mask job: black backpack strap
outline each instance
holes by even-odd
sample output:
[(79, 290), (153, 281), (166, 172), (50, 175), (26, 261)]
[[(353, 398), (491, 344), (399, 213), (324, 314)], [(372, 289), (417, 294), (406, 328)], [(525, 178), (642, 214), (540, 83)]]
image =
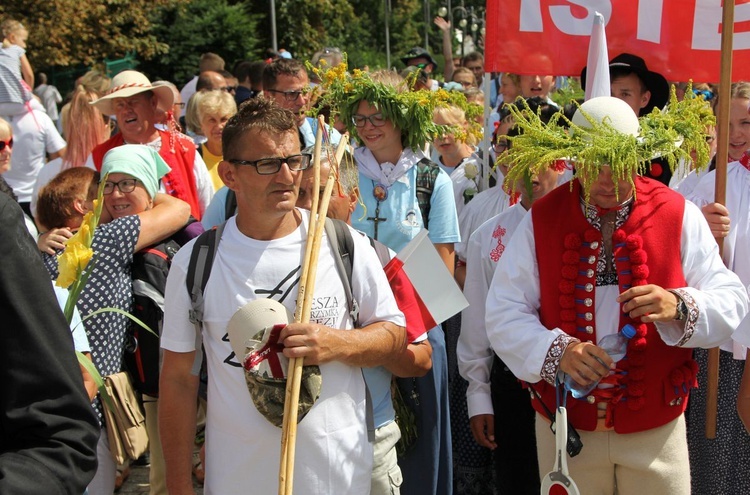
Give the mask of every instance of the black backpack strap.
[(234, 190), (227, 188), (227, 194), (225, 202), (225, 212), (224, 219), (225, 221), (236, 214), (237, 207), (237, 203), (236, 194)]
[(438, 165), (427, 158), (424, 158), (416, 164), (417, 169), (416, 186), (416, 194), (418, 203), (422, 216), (425, 229), (428, 229), (429, 216), (431, 207), (431, 197), (434, 189), (436, 178), (440, 170)]
[(324, 227), (334, 254), (334, 261), (342, 279), (347, 301), (349, 312), (352, 318), (354, 327), (358, 327), (359, 306), (358, 301), (354, 298), (351, 286), (352, 282), (353, 259), (354, 253), (354, 242), (347, 224), (340, 220), (326, 218)]
[(191, 372), (195, 375), (199, 374), (203, 360), (202, 341), (203, 314), (204, 304), (204, 291), (208, 281), (219, 242), (226, 223), (222, 223), (215, 228), (205, 232), (200, 235), (193, 246), (186, 279), (186, 286), (191, 302), (191, 308), (189, 312), (189, 320), (194, 324), (196, 332), (195, 359)]

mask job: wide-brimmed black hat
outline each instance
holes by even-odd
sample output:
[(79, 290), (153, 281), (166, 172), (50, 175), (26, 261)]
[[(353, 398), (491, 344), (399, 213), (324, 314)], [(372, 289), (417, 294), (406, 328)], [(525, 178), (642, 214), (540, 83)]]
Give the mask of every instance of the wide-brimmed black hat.
[[(662, 108), (667, 104), (669, 96), (669, 85), (665, 77), (658, 73), (649, 70), (644, 60), (636, 55), (627, 53), (623, 53), (612, 59), (609, 64), (610, 71), (614, 68), (622, 68), (629, 69), (641, 79), (651, 94), (649, 102), (641, 111), (641, 116), (650, 113), (655, 107)], [(586, 81), (587, 67), (584, 67), (581, 73), (581, 86), (585, 91)]]
[(438, 66), (437, 63), (427, 50), (421, 47), (414, 47), (408, 51), (405, 55), (401, 57), (401, 60), (406, 66), (410, 60), (417, 58), (426, 58), (433, 67), (433, 70), (436, 70)]

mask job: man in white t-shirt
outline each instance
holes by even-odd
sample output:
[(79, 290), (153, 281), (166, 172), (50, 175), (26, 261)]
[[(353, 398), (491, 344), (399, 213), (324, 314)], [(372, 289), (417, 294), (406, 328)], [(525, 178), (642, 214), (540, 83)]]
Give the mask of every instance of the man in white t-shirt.
[(11, 158), (11, 168), (2, 176), (13, 189), (23, 210), (27, 215), (31, 216), (30, 207), (32, 192), (39, 172), (46, 162), (46, 155), (53, 159), (63, 156), (66, 149), (66, 143), (47, 114), (40, 110), (32, 109), (31, 111), (15, 116), (6, 117), (11, 124), (14, 143), (13, 154)]
[[(272, 298), (294, 311), (310, 213), (295, 208), (302, 172), (310, 164), (310, 155), (301, 155), (295, 115), (265, 99), (254, 99), (242, 107), (223, 130), (223, 160), (218, 171), (225, 184), (237, 194), (238, 214), (228, 220), (215, 256), (205, 294), (202, 339), (208, 368), (208, 409), (206, 423), (206, 493), (274, 493), (277, 489), (281, 431), (258, 412), (247, 390), (244, 374), (227, 338), (227, 323), (237, 310), (253, 299)], [(353, 329), (342, 281), (336, 274), (335, 260), (327, 238), (321, 244), (310, 324), (291, 323), (280, 334), (285, 357), (303, 357), (306, 364), (319, 364), (322, 380), (321, 396), (299, 424), (297, 429), (294, 484), (308, 494), (369, 493), (372, 465), (372, 447), (367, 438), (365, 386), (360, 368), (386, 363), (403, 352), (406, 345), (404, 322), (376, 255), (365, 238), (354, 234), (352, 293), (360, 305), (359, 320), (362, 327)], [(164, 355), (160, 386), (160, 425), (170, 494), (193, 493), (190, 460), (193, 447), (198, 377), (191, 374), (195, 353), (195, 326), (189, 321), (190, 299), (185, 282), (192, 244), (188, 245), (174, 257), (166, 289), (164, 329), (161, 338)]]

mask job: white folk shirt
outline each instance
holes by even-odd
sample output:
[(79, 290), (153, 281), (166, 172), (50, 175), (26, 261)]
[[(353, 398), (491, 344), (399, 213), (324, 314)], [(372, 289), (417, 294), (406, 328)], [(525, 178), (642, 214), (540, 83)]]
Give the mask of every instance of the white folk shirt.
[[(725, 265), (737, 275), (745, 286), (750, 285), (750, 172), (738, 162), (728, 164), (727, 173), (726, 206), (729, 211), (731, 221), (729, 234), (724, 238), (722, 257)], [(703, 176), (688, 198), (701, 208), (704, 204), (714, 203), (715, 171), (711, 171)], [(746, 353), (746, 347), (735, 342), (729, 340), (721, 345), (722, 349), (734, 353), (735, 359), (745, 359)]]
[(475, 230), (468, 243), (466, 254), (467, 267), (464, 288), (464, 294), (470, 305), (462, 313), (462, 324), (457, 346), (458, 369), (462, 377), (469, 382), (466, 394), (469, 417), (484, 414), (494, 414), (492, 403), (490, 381), (494, 352), (490, 344), (485, 327), (485, 303), (489, 289), (497, 264), (513, 234), (527, 212), (520, 202), (502, 213), (488, 220)]
[[(244, 374), (227, 338), (227, 323), (237, 310), (251, 300), (270, 297), (282, 303), (293, 313), (297, 297), (301, 258), (304, 251), (309, 212), (301, 211), (303, 221), (295, 231), (283, 238), (265, 241), (251, 239), (240, 232), (233, 217), (228, 220), (219, 246), (205, 293), (203, 340), (208, 366), (208, 404), (206, 426), (206, 494), (226, 495), (251, 493), (272, 494), (277, 492), (281, 431), (258, 412), (248, 392)], [(369, 493), (372, 465), (372, 447), (367, 438), (365, 411), (365, 387), (361, 369), (337, 361), (320, 365), (322, 387), (319, 399), (298, 425), (294, 482), (297, 493), (315, 494)], [(360, 305), (359, 317), (362, 327), (382, 320), (403, 326), (404, 322), (377, 256), (366, 238), (352, 231), (354, 249), (352, 293)], [(195, 348), (195, 329), (187, 316), (191, 306), (185, 282), (192, 246), (192, 241), (175, 255), (166, 286), (164, 327), (161, 339), (162, 347), (174, 352), (192, 352)], [(324, 236), (320, 249), (311, 321), (341, 329), (352, 329), (345, 293), (328, 241)]]
[(463, 209), (458, 219), (461, 238), (461, 242), (455, 244), (456, 255), (465, 262), (466, 256), (465, 252), (471, 235), (478, 227), (491, 218), (508, 209), (510, 205), (510, 197), (499, 184), (480, 193), (468, 204)]
[(456, 205), (456, 210), (459, 217), (470, 201), (477, 196), (479, 188), (478, 183), (479, 179), (480, 160), (473, 154), (464, 159), (456, 167), (451, 167), (445, 166), (440, 160), (438, 163), (443, 170), (449, 175), (453, 186), (454, 198)]
[[(549, 330), (539, 322), (540, 287), (532, 215), (527, 215), (521, 222), (499, 263), (491, 284), (486, 303), (486, 325), (488, 337), (492, 347), (508, 367), (519, 379), (533, 383), (541, 380), (541, 371), (551, 345), (560, 335), (568, 335), (558, 328)], [(739, 279), (724, 266), (718, 254), (718, 248), (700, 211), (694, 204), (686, 201), (681, 239), (682, 267), (688, 286), (684, 289), (695, 300), (699, 313), (693, 332), (683, 344), (684, 348), (713, 347), (726, 340), (747, 312), (747, 292)], [(620, 289), (616, 285), (596, 287), (595, 312), (597, 335), (599, 339), (618, 330), (620, 305), (616, 300)], [(675, 345), (685, 337), (683, 322), (655, 323), (660, 336), (667, 345)]]

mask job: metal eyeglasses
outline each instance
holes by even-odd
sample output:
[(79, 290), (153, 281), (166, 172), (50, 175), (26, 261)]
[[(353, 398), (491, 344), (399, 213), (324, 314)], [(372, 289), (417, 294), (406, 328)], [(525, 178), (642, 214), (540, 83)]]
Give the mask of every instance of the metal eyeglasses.
[(308, 89), (292, 91), (283, 91), (271, 89), (266, 89), (263, 91), (267, 92), (281, 94), (287, 102), (295, 102), (300, 96), (304, 96), (308, 94), (309, 90)]

